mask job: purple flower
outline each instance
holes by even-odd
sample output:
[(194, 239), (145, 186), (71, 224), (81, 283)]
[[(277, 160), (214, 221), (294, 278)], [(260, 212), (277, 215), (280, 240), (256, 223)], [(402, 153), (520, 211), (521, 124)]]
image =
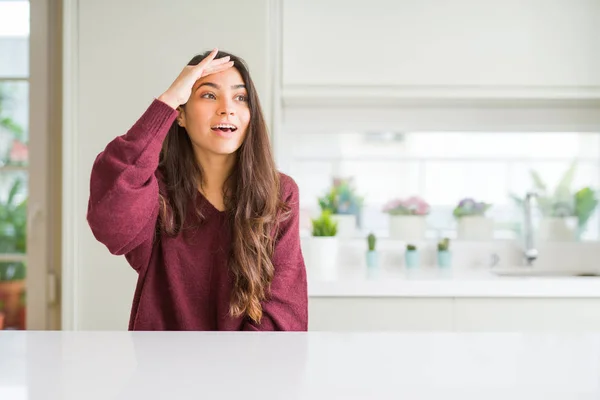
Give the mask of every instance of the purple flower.
[(487, 210), (492, 206), (490, 204), (483, 202), (478, 202), (471, 198), (463, 198), (458, 204), (455, 208), (453, 214), (457, 217), (473, 215), (483, 216)]

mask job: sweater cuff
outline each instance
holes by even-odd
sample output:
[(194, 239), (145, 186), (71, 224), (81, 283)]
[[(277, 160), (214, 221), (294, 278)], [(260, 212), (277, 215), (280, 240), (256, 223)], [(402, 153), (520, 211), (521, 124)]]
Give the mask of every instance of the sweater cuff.
[(158, 128), (158, 130), (166, 125), (170, 127), (173, 122), (176, 118), (178, 114), (177, 110), (175, 110), (170, 106), (163, 102), (155, 98), (143, 115), (142, 118), (143, 123), (151, 127)]

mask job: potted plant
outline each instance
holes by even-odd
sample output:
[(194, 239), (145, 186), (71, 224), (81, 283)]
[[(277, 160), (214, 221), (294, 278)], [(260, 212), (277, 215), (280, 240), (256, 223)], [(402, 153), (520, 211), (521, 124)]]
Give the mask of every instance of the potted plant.
[(417, 249), (416, 245), (412, 244), (407, 244), (405, 254), (405, 264), (407, 268), (411, 268), (418, 267), (420, 262), (418, 249)]
[(352, 237), (356, 234), (356, 230), (363, 202), (363, 198), (357, 195), (353, 182), (353, 178), (334, 178), (332, 186), (327, 193), (318, 199), (318, 201), (321, 211), (329, 211), (332, 217), (338, 223), (338, 237)]
[(4, 309), (4, 304), (2, 300), (0, 300), (0, 330), (3, 330), (4, 328), (4, 322), (5, 318)]
[(457, 205), (453, 211), (453, 215), (457, 221), (457, 238), (461, 240), (491, 240), (493, 237), (493, 220), (485, 215), (491, 206), (491, 204), (476, 200), (472, 198), (463, 198)]
[(18, 318), (19, 322), (18, 325), (20, 330), (26, 330), (26, 292), (23, 292), (21, 295), (19, 313)]
[(337, 222), (333, 220), (329, 211), (326, 210), (321, 212), (320, 216), (316, 219), (312, 219), (312, 235), (310, 243), (310, 267), (324, 278), (330, 278), (335, 277), (335, 273), (337, 261), (338, 244), (337, 237)]
[(543, 218), (540, 222), (538, 237), (542, 240), (549, 241), (575, 241), (577, 238), (577, 220), (574, 209), (574, 197), (571, 192), (572, 182), (574, 178), (576, 169), (576, 163), (572, 163), (569, 168), (565, 171), (554, 191), (550, 192), (538, 172), (532, 170), (530, 173), (534, 185), (534, 189), (537, 194), (537, 202)]
[(439, 267), (451, 267), (451, 259), (450, 242), (449, 238), (445, 238), (438, 242), (437, 247), (437, 261)]
[(368, 250), (366, 256), (367, 267), (372, 268), (377, 268), (379, 264), (379, 260), (378, 253), (376, 249), (376, 236), (372, 233), (370, 233), (367, 238)]
[[(26, 254), (26, 212), (27, 200), (23, 198), (23, 181), (18, 179), (13, 182), (8, 194), (5, 198), (0, 197), (0, 254)], [(0, 299), (4, 301), (5, 326), (14, 327), (18, 325), (19, 302), (22, 294), (25, 290), (26, 267), (24, 262), (14, 261), (2, 261), (0, 265)]]
[[(537, 204), (542, 217), (538, 231), (538, 238), (543, 241), (576, 241), (585, 230), (588, 221), (598, 204), (597, 195), (590, 187), (584, 187), (572, 194), (571, 189), (576, 170), (576, 162), (573, 162), (565, 172), (554, 190), (550, 191), (538, 172), (531, 169), (530, 173), (536, 195)], [(513, 200), (522, 208), (524, 200), (520, 197), (512, 194)]]
[(426, 217), (430, 211), (430, 205), (420, 197), (415, 196), (404, 199), (394, 199), (385, 204), (383, 208), (383, 212), (389, 214), (390, 218), (390, 237), (397, 239), (409, 241), (417, 241), (424, 238), (426, 229)]

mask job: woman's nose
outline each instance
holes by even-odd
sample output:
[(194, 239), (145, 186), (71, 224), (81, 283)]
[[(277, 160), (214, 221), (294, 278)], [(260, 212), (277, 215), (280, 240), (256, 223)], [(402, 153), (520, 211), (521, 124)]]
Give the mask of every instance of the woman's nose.
[(234, 114), (234, 110), (232, 102), (227, 100), (225, 100), (221, 102), (221, 103), (218, 110), (219, 115), (232, 115)]

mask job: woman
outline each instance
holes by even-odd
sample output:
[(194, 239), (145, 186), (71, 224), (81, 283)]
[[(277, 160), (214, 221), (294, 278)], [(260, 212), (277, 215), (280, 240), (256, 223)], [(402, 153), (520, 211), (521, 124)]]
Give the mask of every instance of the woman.
[(129, 323), (129, 330), (307, 330), (307, 293), (306, 272), (299, 239), (299, 198), (297, 185), (291, 178), (277, 171), (272, 157), (267, 130), (255, 88), (243, 59), (216, 50), (194, 57), (166, 91), (155, 100), (125, 135), (115, 138), (95, 160), (91, 174), (90, 195), (87, 218), (94, 236), (114, 254), (123, 255), (139, 275)]

